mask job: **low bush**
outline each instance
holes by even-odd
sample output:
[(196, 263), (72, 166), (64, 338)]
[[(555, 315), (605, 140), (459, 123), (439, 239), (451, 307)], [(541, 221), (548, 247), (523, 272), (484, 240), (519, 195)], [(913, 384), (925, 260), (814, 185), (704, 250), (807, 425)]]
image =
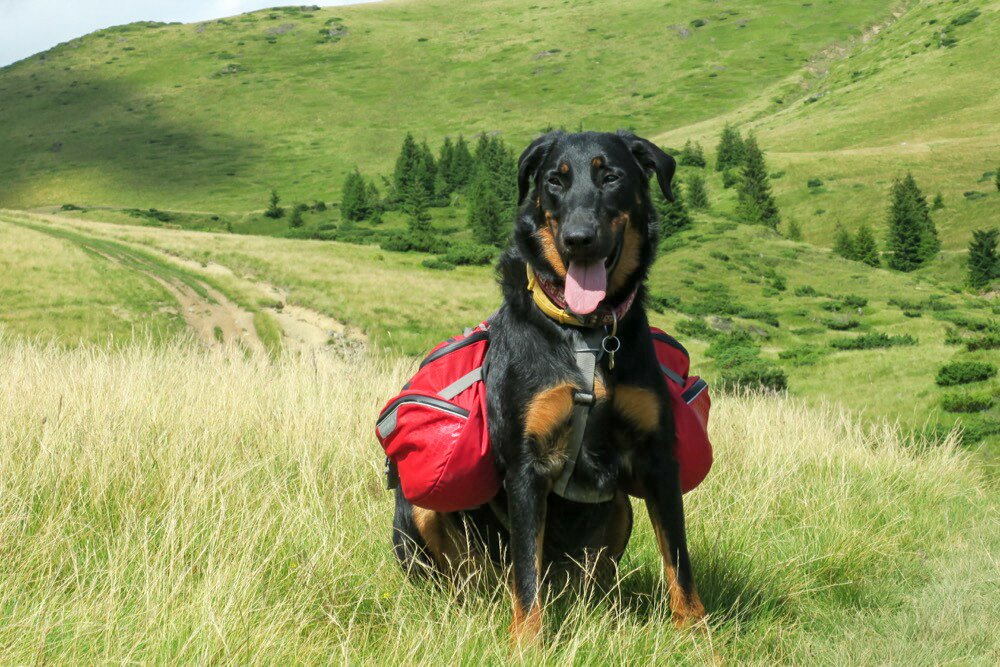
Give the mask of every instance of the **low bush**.
[(744, 308), (735, 314), (740, 318), (757, 320), (775, 328), (780, 328), (780, 322), (776, 313), (762, 309), (756, 309)]
[(954, 392), (948, 393), (942, 396), (941, 401), (942, 408), (947, 412), (958, 413), (970, 413), (981, 412), (989, 409), (993, 405), (995, 400), (993, 394), (988, 391), (977, 391), (975, 392)]
[(966, 342), (966, 349), (971, 352), (981, 350), (991, 350), (1000, 349), (1000, 333), (994, 332), (990, 332), (983, 335), (970, 338)]
[(822, 323), (829, 329), (837, 331), (844, 331), (854, 329), (860, 326), (860, 320), (855, 317), (834, 317), (824, 319)]
[(823, 356), (827, 354), (827, 349), (816, 345), (806, 344), (799, 344), (779, 352), (779, 358), (788, 362), (795, 366), (810, 366), (816, 364)]
[(935, 381), (940, 386), (952, 386), (984, 381), (997, 375), (997, 367), (992, 363), (972, 360), (960, 360), (951, 362), (939, 368)]
[(764, 360), (757, 361), (724, 371), (720, 377), (719, 383), (720, 389), (724, 391), (755, 390), (763, 390), (773, 392), (779, 392), (787, 390), (787, 375), (780, 367)]
[(702, 319), (682, 319), (676, 326), (677, 333), (682, 335), (689, 336), (706, 341), (712, 340), (718, 337), (720, 333), (713, 329)]
[(444, 261), (454, 265), (485, 265), (491, 263), (496, 256), (498, 249), (494, 246), (485, 245), (469, 242), (457, 242), (451, 244), (442, 256)]
[(795, 296), (804, 297), (813, 297), (818, 296), (819, 293), (811, 286), (806, 285), (804, 286), (800, 286), (795, 288), (793, 292)]
[(422, 261), (421, 265), (428, 269), (437, 270), (454, 270), (456, 265), (438, 258), (430, 258)]
[(901, 346), (911, 346), (917, 344), (917, 340), (909, 334), (904, 334), (895, 336), (879, 332), (872, 332), (849, 338), (841, 338), (830, 341), (830, 346), (836, 349), (844, 351), (849, 350), (855, 350), (874, 349)]
[(961, 439), (964, 444), (975, 444), (990, 436), (1000, 435), (1000, 419), (988, 414), (975, 414), (962, 417), (958, 424), (961, 429)]
[(811, 189), (819, 188), (823, 186), (823, 181), (818, 178), (810, 178), (807, 182), (807, 186)]
[(415, 233), (408, 231), (389, 235), (380, 245), (385, 250), (400, 252), (418, 252), (441, 253), (446, 251), (445, 242), (432, 235)]
[(669, 310), (677, 308), (680, 303), (680, 298), (676, 296), (666, 296), (654, 294), (649, 294), (647, 298), (647, 303), (652, 310), (661, 314)]

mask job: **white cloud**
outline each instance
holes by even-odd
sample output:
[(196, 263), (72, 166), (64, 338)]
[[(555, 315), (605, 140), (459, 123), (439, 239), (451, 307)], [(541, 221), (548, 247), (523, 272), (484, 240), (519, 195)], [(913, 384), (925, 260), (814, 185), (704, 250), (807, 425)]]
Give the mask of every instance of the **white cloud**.
[[(157, 0), (0, 0), (0, 66), (6, 65), (98, 29), (143, 20), (191, 22), (226, 16), (283, 4), (280, 0)], [(324, 6), (352, 4), (360, 0), (325, 0)], [(295, 0), (286, 2), (293, 5)]]

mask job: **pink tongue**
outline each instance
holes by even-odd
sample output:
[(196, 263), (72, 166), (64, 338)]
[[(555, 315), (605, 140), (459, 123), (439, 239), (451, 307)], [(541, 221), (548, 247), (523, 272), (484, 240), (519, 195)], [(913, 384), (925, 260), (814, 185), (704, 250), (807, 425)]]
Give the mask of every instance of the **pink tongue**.
[(588, 265), (577, 262), (570, 262), (566, 278), (565, 295), (568, 306), (575, 313), (579, 315), (586, 315), (592, 313), (606, 296), (607, 273), (603, 261), (598, 261)]

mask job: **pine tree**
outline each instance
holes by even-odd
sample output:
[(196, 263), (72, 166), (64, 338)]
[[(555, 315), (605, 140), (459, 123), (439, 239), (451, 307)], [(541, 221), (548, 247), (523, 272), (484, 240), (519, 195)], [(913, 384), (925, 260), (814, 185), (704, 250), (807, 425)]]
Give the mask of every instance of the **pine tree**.
[(746, 146), (738, 131), (728, 123), (724, 127), (720, 136), (720, 140), (716, 152), (716, 171), (724, 171), (731, 168), (737, 168), (742, 165), (746, 152)]
[(912, 271), (919, 267), (923, 259), (921, 252), (922, 222), (919, 204), (914, 198), (911, 189), (907, 187), (903, 179), (897, 179), (893, 184), (891, 190), (891, 200), (888, 217), (888, 233), (887, 246), (890, 253), (888, 264), (890, 268), (901, 271)]
[(671, 202), (665, 199), (660, 192), (659, 188), (653, 188), (653, 202), (658, 214), (661, 241), (690, 226), (692, 222), (684, 202), (683, 185), (679, 179), (675, 179), (672, 186), (675, 201)]
[(999, 165), (995, 172), (994, 182), (997, 190), (1000, 191), (1000, 167)]
[(745, 143), (744, 160), (740, 182), (738, 186), (738, 196), (737, 215), (746, 222), (753, 224), (762, 224), (775, 229), (780, 221), (780, 215), (770, 189), (769, 178), (763, 154), (751, 133)]
[(426, 141), (423, 141), (420, 146), (420, 155), (423, 165), (423, 169), (421, 173), (421, 183), (429, 198), (433, 197), (435, 190), (437, 167), (436, 161)]
[(940, 192), (936, 194), (932, 204), (932, 210), (939, 210), (945, 208), (945, 205), (942, 193)]
[(269, 206), (265, 212), (265, 216), (275, 219), (281, 218), (284, 214), (284, 210), (280, 205), (280, 198), (276, 190), (272, 189), (269, 200)]
[(433, 232), (431, 225), (431, 216), (429, 212), (429, 198), (419, 178), (415, 178), (408, 184), (401, 203), (401, 209), (407, 219), (407, 231), (402, 234), (398, 234), (391, 238), (383, 247), (391, 250), (429, 252), (435, 252), (440, 250), (440, 245)]
[(379, 190), (373, 181), (368, 181), (366, 188), (366, 200), (371, 214), (381, 211), (384, 207)]
[(795, 219), (789, 221), (786, 235), (788, 239), (796, 241), (802, 241), (802, 234), (801, 229), (798, 223)]
[(706, 162), (703, 150), (700, 143), (693, 143), (689, 139), (685, 144), (680, 154), (678, 162), (681, 166), (706, 167)]
[(998, 241), (1000, 241), (1000, 230), (994, 228), (987, 230), (974, 230), (972, 239), (969, 245), (969, 254), (967, 262), (968, 270), (967, 283), (975, 289), (982, 289), (988, 286), (993, 279), (1000, 278), (1000, 260), (997, 253)]
[(453, 149), (451, 163), (448, 176), (449, 185), (452, 191), (463, 189), (470, 183), (474, 166), (474, 160), (472, 155), (469, 150), (468, 144), (462, 135), (459, 135)]
[(876, 239), (870, 227), (867, 223), (862, 223), (853, 241), (855, 258), (859, 261), (873, 267), (880, 267), (880, 254), (878, 248)]
[(454, 153), (454, 147), (450, 137), (445, 137), (440, 150), (437, 165), (435, 188), (435, 193), (446, 198), (452, 193), (454, 189), (450, 181), (450, 176), (452, 172), (452, 164)]
[(692, 209), (709, 209), (709, 202), (704, 179), (700, 174), (696, 173), (689, 176), (688, 183), (687, 204)]
[(298, 228), (304, 226), (304, 221), (302, 213), (302, 209), (297, 205), (293, 210), (292, 216), (289, 221), (289, 226), (293, 228)]
[(404, 198), (409, 185), (413, 180), (419, 165), (423, 163), (423, 156), (411, 133), (407, 132), (396, 161), (393, 177), (393, 187), (396, 198), (400, 200)]
[(855, 245), (855, 242), (850, 233), (845, 227), (838, 223), (836, 226), (834, 240), (834, 253), (846, 259), (855, 260), (858, 258)]
[(508, 225), (503, 215), (503, 206), (494, 188), (490, 187), (487, 171), (483, 170), (478, 173), (476, 178), (470, 187), (470, 202), (468, 220), (473, 236), (478, 244), (501, 246), (506, 242)]
[(346, 177), (342, 192), (341, 213), (343, 219), (355, 221), (362, 220), (369, 216), (371, 212), (371, 208), (368, 196), (368, 188), (363, 177), (356, 167)]
[(468, 189), (470, 202), (468, 217), (468, 222), (475, 238), (481, 243), (501, 246), (505, 244), (516, 212), (517, 200), (517, 167), (513, 154), (499, 137), (487, 138), (484, 134), (477, 142), (473, 180)]
[(930, 215), (930, 209), (924, 195), (910, 172), (903, 180), (904, 185), (915, 205), (920, 225), (920, 255), (923, 262), (933, 259), (940, 250), (940, 243), (935, 226)]

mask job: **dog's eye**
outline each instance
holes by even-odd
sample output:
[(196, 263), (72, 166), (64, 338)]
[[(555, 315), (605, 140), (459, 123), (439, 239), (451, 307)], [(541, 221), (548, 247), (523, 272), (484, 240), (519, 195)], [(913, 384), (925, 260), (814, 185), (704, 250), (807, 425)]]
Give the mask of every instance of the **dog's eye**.
[(548, 184), (553, 185), (551, 186), (562, 187), (562, 182), (557, 176), (553, 175), (548, 178)]
[(612, 173), (607, 173), (604, 177), (602, 182), (606, 185), (613, 183), (619, 180), (619, 175)]

